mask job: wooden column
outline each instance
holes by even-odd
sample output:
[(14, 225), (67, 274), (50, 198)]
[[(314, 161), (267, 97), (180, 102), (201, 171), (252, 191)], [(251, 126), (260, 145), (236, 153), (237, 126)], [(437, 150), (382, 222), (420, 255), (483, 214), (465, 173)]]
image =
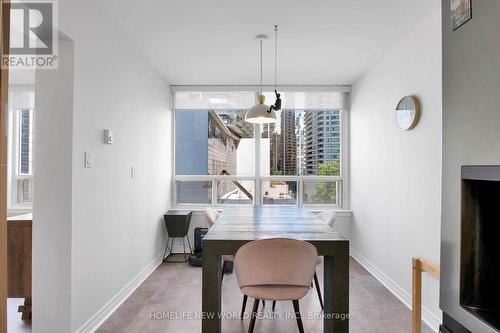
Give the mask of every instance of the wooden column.
[(426, 272), (435, 278), (439, 278), (440, 274), (439, 268), (431, 263), (424, 259), (418, 258), (413, 258), (412, 261), (412, 333), (421, 333), (421, 324), (422, 290), (422, 272)]
[[(2, 66), (0, 70), (0, 333), (7, 333), (7, 142), (6, 129), (7, 112), (6, 108), (8, 99), (8, 68)], [(3, 56), (9, 53), (10, 15), (10, 5), (7, 1), (2, 0), (0, 8), (0, 47)]]
[(422, 277), (421, 274), (421, 268), (419, 259), (413, 257), (412, 262), (412, 311), (413, 333), (421, 333), (421, 291), (422, 287), (421, 282)]

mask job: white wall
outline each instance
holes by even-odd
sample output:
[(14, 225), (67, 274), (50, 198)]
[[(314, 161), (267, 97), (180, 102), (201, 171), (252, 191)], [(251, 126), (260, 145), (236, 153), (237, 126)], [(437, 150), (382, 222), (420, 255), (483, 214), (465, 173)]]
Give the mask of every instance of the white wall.
[[(36, 214), (46, 209), (69, 211), (63, 223), (70, 233), (49, 233), (43, 229), (44, 239), (40, 239), (38, 245), (44, 255), (35, 256), (35, 266), (52, 261), (45, 248), (52, 246), (60, 252), (57, 256), (65, 256), (58, 270), (64, 269), (64, 283), (58, 285), (47, 280), (47, 268), (40, 267), (34, 279), (35, 306), (34, 313), (52, 312), (62, 306), (66, 309), (55, 317), (39, 315), (33, 323), (33, 332), (69, 332), (90, 330), (150, 271), (160, 263), (165, 239), (163, 216), (170, 203), (171, 163), (171, 118), (169, 88), (167, 83), (122, 36), (97, 10), (88, 10), (89, 1), (68, 0), (59, 3), (60, 17), (60, 29), (74, 41), (74, 85), (61, 79), (59, 83), (73, 93), (72, 129), (57, 136), (60, 141), (52, 147), (46, 146), (55, 142), (44, 141), (40, 145), (45, 149), (54, 148), (54, 153), (71, 154), (70, 164), (65, 167), (71, 178), (69, 185), (65, 184), (63, 201), (48, 202), (54, 189), (37, 185), (38, 197), (45, 196), (44, 203), (35, 204), (35, 235), (43, 218)], [(112, 129), (115, 137), (114, 145), (103, 144), (103, 131), (106, 127)], [(52, 119), (45, 120), (46, 128), (57, 134), (59, 121), (55, 113)], [(84, 150), (94, 154), (94, 168), (84, 168)], [(38, 154), (37, 164), (47, 159), (51, 156)], [(131, 165), (136, 167), (136, 179), (131, 179)], [(67, 297), (59, 303), (56, 295)], [(67, 256), (71, 256), (70, 267)]]
[(32, 327), (34, 333), (70, 332), (71, 322), (71, 263), (72, 169), (73, 85), (73, 61), (74, 44), (68, 40), (59, 40), (59, 70), (38, 70), (36, 75), (35, 128), (34, 149), (36, 165), (34, 180), (33, 224), (32, 275), (33, 312)]
[[(136, 52), (113, 29), (106, 29), (105, 25), (88, 24), (89, 18), (85, 16), (84, 20), (76, 20), (76, 32), (70, 33), (77, 45), (75, 57), (75, 90), (73, 148), (73, 221), (72, 244), (72, 330), (76, 330), (150, 265), (158, 261), (164, 246), (163, 215), (168, 208), (170, 200), (170, 139), (171, 135), (169, 89), (167, 84), (153, 69), (146, 65)], [(92, 151), (95, 158), (95, 166), (91, 169), (83, 168), (84, 150)], [(113, 129), (115, 140), (113, 145), (103, 145), (103, 128)], [(137, 179), (131, 179), (131, 165), (136, 167)]]
[[(353, 255), (405, 302), (410, 304), (411, 282), (411, 257), (420, 256), (439, 264), (440, 224), (441, 156), (441, 22), (440, 9), (436, 8), (435, 12), (411, 33), (391, 49), (362, 77), (353, 85), (350, 123), (351, 207), (353, 211), (352, 230), (352, 243)], [(410, 131), (401, 131), (395, 124), (395, 109), (399, 99), (407, 95), (417, 95), (422, 104), (422, 117), (416, 128)], [(441, 313), (438, 308), (439, 280), (424, 278), (423, 285), (424, 318), (436, 329)]]

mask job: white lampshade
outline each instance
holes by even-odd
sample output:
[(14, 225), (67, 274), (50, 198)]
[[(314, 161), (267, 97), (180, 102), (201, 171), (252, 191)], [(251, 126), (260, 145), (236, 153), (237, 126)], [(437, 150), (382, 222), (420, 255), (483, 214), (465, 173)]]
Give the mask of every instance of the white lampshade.
[(269, 111), (270, 107), (264, 104), (264, 96), (260, 95), (259, 98), (259, 103), (251, 108), (246, 114), (245, 119), (246, 122), (253, 123), (257, 124), (272, 123), (276, 122), (276, 114), (274, 110)]

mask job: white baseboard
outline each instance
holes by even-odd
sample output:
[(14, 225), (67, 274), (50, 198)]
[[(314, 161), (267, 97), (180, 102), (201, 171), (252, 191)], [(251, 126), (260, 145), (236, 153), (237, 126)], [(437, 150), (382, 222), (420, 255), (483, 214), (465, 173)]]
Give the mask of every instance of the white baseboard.
[(149, 264), (109, 301), (79, 328), (74, 333), (88, 333), (95, 332), (100, 325), (123, 303), (145, 280), (162, 262), (162, 253)]
[[(412, 306), (412, 300), (411, 295), (390, 278), (367, 259), (358, 252), (351, 248), (350, 251), (352, 257), (359, 263), (372, 275), (380, 282), (393, 294), (406, 306), (411, 310)], [(441, 320), (425, 306), (422, 306), (422, 320), (435, 332), (439, 332), (439, 325), (441, 324)]]

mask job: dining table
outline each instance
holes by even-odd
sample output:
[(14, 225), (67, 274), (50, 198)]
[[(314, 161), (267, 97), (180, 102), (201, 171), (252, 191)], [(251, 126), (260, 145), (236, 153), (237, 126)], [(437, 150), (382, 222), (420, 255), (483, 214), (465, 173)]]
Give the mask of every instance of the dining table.
[(225, 318), (221, 311), (221, 293), (222, 255), (234, 255), (240, 247), (246, 243), (256, 240), (275, 238), (285, 238), (306, 241), (316, 247), (319, 256), (324, 256), (324, 311), (320, 317), (323, 321), (323, 332), (345, 333), (349, 331), (349, 240), (345, 238), (307, 209), (300, 206), (275, 206), (271, 205), (253, 206), (224, 206), (222, 213), (203, 239), (202, 296), (202, 333), (221, 333), (221, 318)]

